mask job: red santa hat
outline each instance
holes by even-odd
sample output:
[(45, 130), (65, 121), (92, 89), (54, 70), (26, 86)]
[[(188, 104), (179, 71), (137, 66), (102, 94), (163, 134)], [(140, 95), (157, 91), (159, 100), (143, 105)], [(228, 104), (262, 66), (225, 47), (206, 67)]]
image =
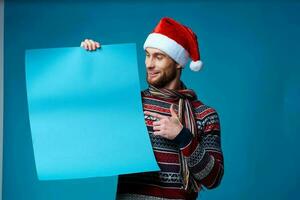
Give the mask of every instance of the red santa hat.
[(165, 17), (160, 20), (160, 21), (153, 31), (153, 32), (149, 34), (144, 44), (144, 49), (150, 47), (159, 49), (167, 54), (178, 63), (183, 67), (187, 64), (189, 58), (192, 60), (190, 64), (190, 68), (194, 71), (198, 71), (202, 68), (203, 64), (201, 60), (200, 61), (200, 56), (197, 38), (196, 34), (188, 27), (183, 25), (171, 18)]

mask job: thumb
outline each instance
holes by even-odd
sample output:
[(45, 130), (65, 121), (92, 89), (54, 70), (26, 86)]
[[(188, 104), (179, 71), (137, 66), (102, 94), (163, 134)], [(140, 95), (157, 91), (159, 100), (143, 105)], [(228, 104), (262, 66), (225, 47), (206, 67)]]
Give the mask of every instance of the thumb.
[(178, 118), (177, 114), (174, 109), (174, 104), (171, 104), (170, 108), (171, 116), (174, 117)]

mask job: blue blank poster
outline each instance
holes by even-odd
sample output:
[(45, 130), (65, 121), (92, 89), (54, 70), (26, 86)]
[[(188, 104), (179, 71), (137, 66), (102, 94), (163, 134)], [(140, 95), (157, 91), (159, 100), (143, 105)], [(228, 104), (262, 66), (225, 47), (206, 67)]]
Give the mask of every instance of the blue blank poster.
[(153, 152), (144, 120), (141, 100), (135, 44), (119, 44), (115, 45), (102, 45), (101, 49), (91, 52), (87, 51), (80, 47), (26, 50), (26, 77), (29, 114), (35, 161), (39, 180), (65, 179), (95, 177), (111, 176), (115, 175), (159, 170)]

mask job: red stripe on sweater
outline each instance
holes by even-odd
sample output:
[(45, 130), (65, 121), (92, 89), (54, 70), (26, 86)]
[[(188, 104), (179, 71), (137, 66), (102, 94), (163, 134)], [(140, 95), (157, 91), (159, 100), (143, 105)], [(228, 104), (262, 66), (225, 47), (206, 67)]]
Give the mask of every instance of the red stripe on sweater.
[(153, 126), (153, 122), (155, 121), (151, 120), (145, 120), (147, 126)]
[(198, 145), (198, 142), (196, 137), (194, 137), (191, 142), (192, 143), (190, 143), (185, 147), (182, 149), (181, 150), (184, 156), (188, 157), (189, 156), (194, 152)]
[(158, 97), (152, 96), (143, 96), (143, 99), (155, 100), (156, 101), (167, 103), (175, 103), (179, 101), (177, 100), (169, 100), (171, 99), (167, 100), (164, 100)]
[(205, 127), (203, 132), (205, 132), (203, 133), (209, 132), (213, 130), (215, 130), (219, 131), (220, 130), (220, 126), (219, 123), (212, 123), (214, 124), (206, 125)]
[(207, 150), (209, 151), (206, 151), (216, 159), (223, 162), (223, 154), (222, 154), (219, 152)]
[(201, 101), (197, 100), (198, 101), (194, 101), (192, 102), (192, 106), (196, 109), (203, 105), (203, 103)]
[(151, 111), (157, 111), (163, 113), (169, 114), (170, 113), (170, 109), (169, 108), (167, 109), (159, 106), (147, 104), (144, 104), (144, 109)]
[(219, 161), (215, 160), (215, 163), (212, 170), (211, 171), (208, 176), (207, 176), (202, 180), (202, 184), (206, 186), (206, 187), (210, 187), (216, 182), (216, 178), (218, 178), (219, 172), (221, 165), (220, 166)]
[(155, 150), (154, 151), (157, 162), (169, 163), (173, 163), (178, 164), (179, 162), (179, 155), (177, 154), (175, 154), (167, 152), (159, 152)]
[(209, 108), (200, 113), (196, 113), (196, 118), (198, 119), (202, 119), (208, 115), (216, 111), (212, 108)]

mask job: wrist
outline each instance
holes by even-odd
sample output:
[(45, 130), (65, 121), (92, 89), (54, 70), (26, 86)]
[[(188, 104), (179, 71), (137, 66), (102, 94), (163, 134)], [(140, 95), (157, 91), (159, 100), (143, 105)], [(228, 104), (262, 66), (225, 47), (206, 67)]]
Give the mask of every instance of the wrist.
[(188, 129), (184, 127), (182, 127), (181, 131), (179, 133), (173, 140), (174, 142), (178, 144), (180, 148), (182, 148), (188, 145), (192, 139), (193, 137), (193, 136), (189, 129)]

